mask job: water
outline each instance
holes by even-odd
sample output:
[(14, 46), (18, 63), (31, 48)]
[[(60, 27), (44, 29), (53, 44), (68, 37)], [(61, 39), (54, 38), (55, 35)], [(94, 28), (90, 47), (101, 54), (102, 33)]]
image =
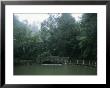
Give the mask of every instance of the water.
[(97, 73), (97, 69), (94, 67), (83, 66), (77, 65), (31, 65), (25, 66), (21, 65), (23, 66), (15, 66), (14, 69), (14, 75), (96, 75)]

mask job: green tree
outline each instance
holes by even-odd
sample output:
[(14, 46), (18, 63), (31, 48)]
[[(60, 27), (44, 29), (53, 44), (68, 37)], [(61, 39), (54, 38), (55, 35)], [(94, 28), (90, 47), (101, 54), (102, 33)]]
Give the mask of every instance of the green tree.
[(92, 14), (89, 13), (87, 14), (83, 14), (81, 22), (81, 30), (80, 39), (80, 43), (79, 43), (82, 53), (82, 58), (92, 60), (96, 60), (97, 58), (97, 14), (95, 13), (90, 13)]
[(14, 55), (15, 59), (13, 60), (18, 61), (26, 59), (27, 61), (27, 59), (34, 60), (35, 60), (37, 56), (39, 54), (39, 50), (40, 48), (39, 45), (40, 47), (39, 43), (40, 43), (39, 33), (35, 33), (33, 34), (28, 24), (24, 23), (25, 22), (20, 22), (18, 16), (17, 18), (14, 14), (13, 24), (14, 22)]

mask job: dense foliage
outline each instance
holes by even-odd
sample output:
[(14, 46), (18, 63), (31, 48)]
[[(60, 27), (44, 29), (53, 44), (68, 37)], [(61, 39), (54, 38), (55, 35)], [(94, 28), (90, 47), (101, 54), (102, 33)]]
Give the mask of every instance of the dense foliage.
[(32, 30), (32, 28), (25, 22), (21, 22), (18, 17), (14, 15), (14, 55), (14, 60), (18, 62), (21, 60), (31, 60), (39, 62), (42, 59), (48, 59), (49, 55), (50, 56), (69, 57), (69, 59), (72, 63), (75, 59), (94, 60), (92, 61), (97, 60), (97, 14), (93, 13), (83, 14), (83, 15), (80, 21), (76, 21), (74, 17), (69, 13), (64, 13), (60, 14), (49, 14), (49, 18), (43, 21), (41, 24), (40, 30), (33, 33)]

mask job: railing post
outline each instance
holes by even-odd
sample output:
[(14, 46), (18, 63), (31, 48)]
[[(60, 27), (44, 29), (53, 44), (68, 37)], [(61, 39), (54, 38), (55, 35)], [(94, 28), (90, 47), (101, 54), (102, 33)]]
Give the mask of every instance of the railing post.
[(78, 61), (77, 59), (77, 63), (78, 65)]
[(83, 61), (83, 66), (84, 64), (84, 59)]
[(96, 63), (95, 61), (95, 65), (96, 67)]
[(90, 64), (90, 59), (89, 61), (89, 66)]

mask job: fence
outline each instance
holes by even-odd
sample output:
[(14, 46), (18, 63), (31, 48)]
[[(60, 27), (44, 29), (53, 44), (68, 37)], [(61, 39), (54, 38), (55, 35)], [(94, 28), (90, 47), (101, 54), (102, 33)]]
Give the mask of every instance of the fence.
[(29, 60), (21, 60), (13, 62), (17, 65), (17, 64), (20, 65), (26, 65), (39, 64), (43, 64), (44, 62), (48, 64), (50, 63), (48, 62), (52, 62), (49, 64), (53, 63), (56, 64), (60, 64), (58, 63), (63, 64), (67, 64), (80, 65), (93, 66), (97, 67), (95, 66), (97, 66), (97, 62), (94, 60), (86, 60), (82, 59), (84, 60), (75, 59), (71, 59), (68, 57), (64, 57), (54, 56), (50, 56), (50, 57), (42, 59), (37, 60), (39, 59), (35, 60), (37, 61)]
[(94, 60), (81, 60), (75, 59), (77, 60), (73, 60), (72, 63), (72, 64), (81, 65), (93, 66), (97, 66), (97, 62)]

